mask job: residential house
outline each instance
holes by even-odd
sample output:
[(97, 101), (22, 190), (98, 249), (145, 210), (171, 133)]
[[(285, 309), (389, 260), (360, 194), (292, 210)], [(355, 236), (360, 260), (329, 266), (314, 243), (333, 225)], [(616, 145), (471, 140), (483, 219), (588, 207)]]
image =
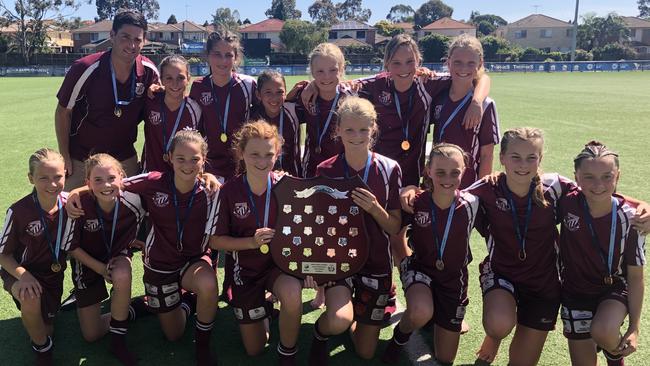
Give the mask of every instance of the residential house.
[(242, 39), (269, 39), (271, 43), (271, 49), (274, 51), (281, 51), (285, 49), (285, 47), (280, 39), (280, 34), (285, 23), (283, 20), (271, 18), (257, 23), (242, 26), (239, 31), (241, 35)]
[(96, 49), (98, 45), (103, 43), (110, 38), (110, 34), (112, 27), (112, 21), (108, 20), (104, 20), (84, 27), (79, 28), (72, 31), (74, 48), (74, 52), (79, 53), (90, 53), (105, 49), (104, 47), (100, 47), (100, 49)]
[(630, 44), (639, 54), (641, 56), (645, 58), (650, 56), (650, 21), (635, 17), (622, 17), (626, 25), (630, 30)]
[(330, 29), (328, 38), (331, 43), (339, 39), (350, 38), (360, 41), (372, 46), (375, 44), (376, 30), (377, 29), (367, 24), (352, 20), (346, 20), (333, 25)]
[[(46, 36), (44, 48), (53, 53), (69, 53), (73, 51), (73, 46), (72, 35), (70, 31), (59, 26), (50, 21), (45, 21), (44, 26), (46, 30)], [(19, 30), (19, 25), (15, 22), (4, 27), (0, 27), (0, 33), (11, 41)]]
[(420, 38), (433, 34), (438, 34), (450, 37), (455, 37), (463, 34), (467, 34), (476, 37), (476, 27), (473, 25), (455, 20), (448, 17), (444, 17), (429, 24), (417, 31), (417, 37)]
[(499, 27), (495, 32), (496, 36), (507, 40), (524, 48), (536, 48), (541, 49), (547, 52), (557, 51), (564, 52), (569, 52), (571, 49), (573, 29), (573, 24), (541, 14), (533, 14), (504, 26)]

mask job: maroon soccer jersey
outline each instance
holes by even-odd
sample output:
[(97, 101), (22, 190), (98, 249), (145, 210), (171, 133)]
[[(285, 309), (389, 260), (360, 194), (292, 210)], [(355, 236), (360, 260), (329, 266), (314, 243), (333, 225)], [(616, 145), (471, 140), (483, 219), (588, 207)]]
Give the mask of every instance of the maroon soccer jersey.
[[(485, 145), (494, 144), (498, 144), (500, 140), (500, 133), (499, 122), (495, 102), (487, 97), (483, 104), (484, 113), (480, 124), (472, 130), (465, 129), (462, 125), (465, 114), (470, 104), (469, 100), (450, 121), (449, 118), (456, 109), (461, 103), (463, 99), (454, 102), (449, 97), (448, 91), (445, 91), (434, 98), (432, 106), (434, 127), (433, 138), (435, 142), (444, 142), (456, 144), (462, 148), (469, 155), (469, 161), (463, 175), (460, 188), (463, 189), (469, 186), (478, 179), (478, 170), (480, 162), (480, 148)], [(441, 137), (441, 132), (446, 124), (444, 131)]]
[[(318, 97), (315, 105), (303, 105), (301, 98), (297, 98), (298, 110), (302, 112), (303, 118), (302, 122), (306, 123), (306, 131), (305, 148), (302, 163), (303, 177), (309, 178), (316, 175), (317, 166), (323, 161), (344, 151), (342, 143), (335, 136), (336, 126), (338, 122), (338, 117), (335, 111), (345, 97), (352, 94), (351, 90), (348, 86), (338, 85), (339, 97), (334, 106), (335, 99), (328, 101)], [(333, 111), (329, 124), (326, 126), (328, 117), (332, 109)]]
[[(199, 78), (193, 82), (190, 93), (190, 97), (198, 102), (202, 110), (202, 121), (200, 130), (207, 139), (208, 143), (208, 152), (206, 170), (211, 173), (226, 179), (234, 176), (236, 164), (231, 150), (233, 134), (249, 119), (252, 105), (257, 103), (255, 95), (256, 83), (255, 79), (247, 75), (233, 73), (230, 83), (222, 87), (214, 85), (210, 76)], [(230, 95), (226, 131), (227, 141), (223, 142), (220, 135), (224, 133), (222, 125), (229, 93)]]
[[(373, 153), (366, 184), (367, 184), (379, 203), (386, 211), (400, 209), (399, 196), (399, 190), (401, 186), (401, 169), (397, 162), (377, 153)], [(390, 245), (389, 236), (369, 214), (364, 212), (366, 229), (368, 236), (368, 243), (372, 244), (367, 262), (361, 270), (363, 274), (383, 275), (391, 273), (393, 263)], [(322, 175), (332, 178), (346, 177), (345, 164), (343, 155), (336, 155), (324, 161), (318, 166), (317, 175)], [(349, 167), (349, 177), (359, 175), (363, 180), (365, 168), (358, 172)]]
[[(183, 193), (175, 192), (179, 209), (175, 209), (174, 192), (172, 186), (173, 173), (150, 172), (129, 178), (124, 181), (124, 189), (140, 195), (144, 206), (148, 213), (152, 227), (147, 237), (143, 251), (144, 265), (148, 268), (158, 272), (173, 272), (182, 268), (189, 259), (200, 257), (208, 251), (209, 230), (212, 226), (215, 215), (215, 202), (203, 186), (199, 185), (192, 202), (192, 192)], [(180, 223), (183, 228), (183, 236), (180, 244), (177, 238), (178, 233), (177, 212)], [(187, 210), (191, 200), (192, 206), (189, 214)]]
[(267, 116), (262, 105), (257, 105), (252, 114), (251, 120), (262, 119), (277, 127), (284, 140), (281, 154), (276, 163), (276, 168), (284, 171), (295, 177), (302, 177), (302, 171), (300, 153), (300, 139), (301, 133), (299, 124), (304, 113), (297, 114), (296, 104), (291, 102), (285, 102), (282, 109), (282, 126), (280, 126), (280, 115), (273, 118)]
[[(40, 281), (45, 281), (44, 285), (57, 287), (62, 285), (64, 271), (66, 267), (65, 252), (68, 245), (65, 241), (73, 227), (67, 223), (67, 215), (64, 207), (67, 200), (67, 193), (63, 192), (58, 196), (62, 203), (62, 209), (51, 215), (43, 212), (43, 217), (46, 228), (42, 224), (38, 206), (36, 204), (34, 195), (31, 193), (13, 204), (7, 211), (0, 241), (0, 254), (12, 255), (18, 264), (24, 267)], [(60, 235), (61, 239), (61, 246), (58, 259), (62, 269), (58, 272), (52, 272), (51, 267), (54, 261), (48, 238), (54, 248), (56, 244), (59, 219), (59, 215), (63, 215)]]
[[(437, 270), (435, 264), (439, 257), (434, 236), (434, 228), (432, 228), (432, 200), (430, 191), (425, 191), (418, 194), (414, 201), (414, 214), (405, 216), (405, 224), (410, 224), (412, 229), (410, 239), (411, 246), (414, 252), (413, 264), (420, 270), (436, 279), (438, 284), (446, 284), (453, 288), (467, 285), (467, 266), (471, 260), (469, 241), (470, 236), (479, 207), (479, 198), (467, 192), (457, 192), (456, 204), (453, 216), (450, 223), (448, 237), (443, 254), (442, 259), (444, 266), (443, 270)], [(441, 245), (447, 223), (450, 207), (443, 210), (433, 203), (433, 209), (435, 213), (435, 231), (439, 245)]]
[[(375, 107), (378, 115), (378, 135), (375, 145), (376, 152), (396, 160), (404, 172), (403, 185), (419, 185), (420, 178), (424, 167), (425, 148), (426, 138), (429, 126), (431, 104), (432, 98), (450, 86), (451, 80), (448, 76), (438, 76), (425, 82), (416, 77), (410, 90), (402, 93), (398, 93), (401, 114), (404, 121), (400, 118), (395, 101), (393, 83), (390, 79), (388, 73), (382, 73), (371, 77), (360, 79), (362, 88), (358, 95), (371, 101)], [(411, 147), (406, 151), (401, 148), (401, 144), (406, 138), (404, 131), (408, 122), (408, 140)]]
[[(559, 213), (561, 221), (560, 250), (562, 288), (569, 296), (582, 295), (599, 295), (611, 287), (605, 284), (604, 279), (608, 272), (608, 268), (592, 241), (591, 232), (588, 225), (588, 218), (583, 205), (584, 196), (579, 189), (575, 187), (559, 201)], [(630, 220), (634, 215), (636, 210), (619, 195), (615, 195), (618, 205), (616, 212), (617, 222), (615, 235), (612, 268), (612, 275), (615, 281), (624, 281), (628, 266), (640, 266), (645, 265), (645, 237), (640, 235), (631, 225)], [(611, 212), (601, 217), (593, 218), (593, 227), (597, 236), (597, 240), (605, 260), (608, 260), (610, 233), (612, 221)]]
[[(92, 194), (85, 194), (80, 197), (82, 209), (84, 210), (84, 215), (74, 220), (69, 219), (70, 224), (74, 224), (74, 230), (69, 232), (67, 252), (79, 248), (81, 248), (91, 256), (100, 261), (106, 262), (115, 256), (127, 254), (128, 247), (136, 237), (139, 225), (145, 214), (139, 195), (129, 192), (121, 192), (119, 207), (117, 211), (117, 222), (113, 235), (114, 211), (107, 213), (98, 208), (96, 200)], [(109, 253), (106, 246), (111, 248)], [(114, 236), (111, 244), (111, 235)]]
[(60, 106), (72, 110), (69, 147), (71, 158), (81, 161), (85, 160), (89, 155), (102, 152), (110, 154), (120, 161), (128, 159), (136, 154), (133, 144), (137, 137), (137, 125), (142, 119), (142, 113), (146, 97), (145, 93), (149, 86), (158, 82), (159, 76), (155, 65), (148, 59), (140, 54), (136, 57), (134, 69), (135, 75), (131, 75), (125, 83), (116, 82), (117, 96), (119, 101), (128, 101), (134, 98), (129, 105), (120, 106), (121, 116), (117, 117), (114, 113), (116, 106), (113, 91), (110, 64), (110, 50), (86, 56), (74, 62), (66, 75), (57, 95)]
[[(232, 178), (224, 184), (218, 192), (217, 215), (215, 221), (214, 236), (228, 236), (236, 238), (253, 237), (258, 227), (257, 222), (263, 227), (266, 196), (266, 192), (260, 195), (252, 194), (255, 210), (251, 205), (244, 174)], [(243, 285), (248, 280), (259, 277), (275, 266), (270, 253), (264, 254), (258, 249), (227, 252), (226, 263), (226, 270), (231, 271), (236, 285)], [(271, 195), (267, 227), (274, 228), (277, 215), (277, 205), (274, 195), (270, 191)], [(280, 178), (277, 174), (272, 173), (271, 180), (273, 188)], [(255, 213), (257, 211), (257, 219)]]
[[(490, 263), (492, 271), (516, 284), (524, 286), (532, 291), (540, 291), (549, 296), (559, 295), (559, 274), (557, 268), (557, 238), (558, 240), (556, 209), (558, 199), (574, 185), (569, 180), (556, 174), (543, 174), (541, 178), (545, 197), (549, 205), (545, 207), (537, 206), (533, 201), (527, 233), (525, 237), (525, 250), (527, 257), (523, 262), (519, 258), (520, 249), (507, 192), (506, 178), (504, 174), (499, 177), (497, 187), (480, 180), (466, 190), (479, 197), (481, 209), (485, 220), (488, 255), (483, 262)], [(512, 194), (522, 234), (523, 236), (528, 201), (526, 197), (522, 197)]]
[(175, 128), (176, 121), (180, 112), (180, 108), (175, 111), (170, 111), (163, 101), (164, 97), (164, 93), (156, 94), (154, 99), (147, 98), (144, 111), (145, 124), (144, 128), (145, 142), (143, 156), (143, 172), (156, 171), (170, 171), (172, 166), (163, 160), (163, 155), (167, 150), (170, 145), (170, 141), (173, 136), (172, 131), (178, 132), (184, 129), (198, 129), (200, 123), (202, 111), (196, 101), (188, 97), (184, 98), (185, 104), (177, 127)]

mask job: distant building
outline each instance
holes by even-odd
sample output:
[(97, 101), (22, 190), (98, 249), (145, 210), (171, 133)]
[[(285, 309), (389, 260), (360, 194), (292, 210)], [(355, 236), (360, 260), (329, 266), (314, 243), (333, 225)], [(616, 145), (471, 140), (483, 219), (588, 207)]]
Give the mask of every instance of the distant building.
[(376, 31), (377, 29), (367, 24), (351, 20), (347, 21), (343, 21), (333, 25), (330, 29), (328, 37), (329, 42), (335, 42), (336, 40), (348, 38), (354, 39), (358, 41), (363, 42), (371, 46), (375, 45)]
[(74, 51), (76, 53), (91, 53), (96, 52), (98, 45), (102, 50), (106, 46), (99, 46), (110, 38), (110, 34), (112, 27), (112, 21), (108, 20), (104, 20), (72, 31)]
[[(73, 52), (73, 46), (72, 35), (70, 31), (57, 25), (52, 21), (43, 21), (46, 32), (46, 36), (44, 48), (53, 53), (69, 53)], [(0, 27), (0, 34), (1, 34), (9, 39), (10, 43), (12, 43), (14, 38), (19, 31), (19, 25), (15, 22), (4, 27)]]
[(635, 17), (622, 17), (626, 25), (630, 30), (630, 46), (638, 52), (640, 56), (645, 57), (650, 56), (650, 21)]
[(476, 27), (473, 25), (455, 20), (448, 17), (444, 17), (429, 24), (417, 31), (417, 37), (420, 38), (433, 34), (438, 34), (450, 37), (455, 37), (463, 34), (467, 34), (476, 37)]
[(276, 52), (285, 50), (285, 47), (281, 41), (279, 36), (281, 32), (285, 22), (281, 20), (270, 18), (272, 19), (267, 19), (258, 23), (242, 26), (239, 31), (243, 40), (253, 39), (269, 39), (271, 44), (271, 49)]
[(504, 26), (499, 27), (495, 32), (496, 36), (507, 40), (511, 43), (516, 44), (524, 48), (535, 48), (550, 52), (554, 51), (567, 52), (571, 50), (573, 27), (571, 23), (566, 22), (541, 14), (533, 14)]

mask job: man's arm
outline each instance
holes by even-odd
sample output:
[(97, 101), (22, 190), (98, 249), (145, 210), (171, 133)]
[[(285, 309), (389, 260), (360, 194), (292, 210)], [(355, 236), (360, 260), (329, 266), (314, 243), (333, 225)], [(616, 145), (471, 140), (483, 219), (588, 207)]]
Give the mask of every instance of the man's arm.
[(69, 176), (73, 174), (71, 159), (69, 149), (69, 140), (72, 114), (72, 110), (64, 107), (57, 103), (55, 114), (55, 129), (59, 152), (64, 158), (66, 174)]

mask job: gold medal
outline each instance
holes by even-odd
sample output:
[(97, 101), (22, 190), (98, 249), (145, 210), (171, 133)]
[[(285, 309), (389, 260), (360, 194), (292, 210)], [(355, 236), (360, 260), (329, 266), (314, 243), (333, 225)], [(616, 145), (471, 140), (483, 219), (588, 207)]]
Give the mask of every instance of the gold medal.
[(519, 257), (520, 261), (525, 261), (527, 257), (525, 250), (521, 249), (519, 252)]
[(611, 275), (609, 276), (604, 277), (604, 283), (607, 285), (612, 285), (613, 283), (613, 279)]
[(220, 139), (222, 143), (226, 143), (228, 138), (227, 137), (226, 133), (221, 133), (220, 138)]
[(410, 145), (409, 141), (405, 140), (403, 142), (402, 140), (401, 146), (402, 150), (407, 151), (410, 149)]
[(444, 263), (441, 259), (437, 259), (435, 263), (436, 269), (440, 270), (438, 271), (443, 271), (444, 269)]
[(116, 106), (114, 110), (114, 115), (119, 118), (121, 117), (122, 113), (122, 111), (120, 107), (118, 106)]
[(266, 244), (264, 244), (260, 246), (259, 249), (262, 254), (267, 254), (269, 251), (269, 246)]
[(56, 273), (60, 272), (62, 268), (61, 264), (57, 262), (55, 262), (51, 264), (51, 270)]

